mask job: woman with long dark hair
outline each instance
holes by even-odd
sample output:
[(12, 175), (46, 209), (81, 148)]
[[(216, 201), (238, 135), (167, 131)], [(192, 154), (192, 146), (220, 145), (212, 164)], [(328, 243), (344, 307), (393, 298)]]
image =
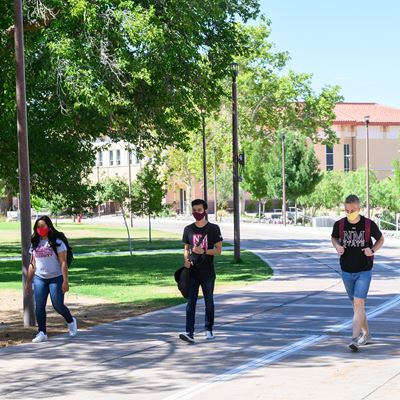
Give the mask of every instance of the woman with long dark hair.
[(32, 289), (32, 279), (34, 286), (34, 294), (36, 306), (36, 317), (38, 325), (38, 332), (32, 342), (37, 343), (48, 340), (46, 328), (46, 305), (49, 293), (54, 309), (66, 320), (71, 338), (77, 335), (77, 321), (71, 314), (70, 310), (64, 305), (64, 295), (69, 289), (68, 275), (67, 252), (68, 250), (65, 236), (54, 227), (51, 219), (47, 216), (42, 216), (36, 220), (33, 230), (30, 252), (32, 256), (27, 278), (26, 283), (26, 289), (29, 293)]

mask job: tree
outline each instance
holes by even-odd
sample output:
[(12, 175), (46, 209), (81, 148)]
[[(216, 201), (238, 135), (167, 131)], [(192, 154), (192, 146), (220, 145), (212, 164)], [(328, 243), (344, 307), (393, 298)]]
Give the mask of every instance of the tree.
[(394, 168), (394, 182), (397, 193), (400, 198), (400, 160), (395, 160), (393, 164)]
[[(96, 1), (28, 0), (24, 2), (25, 25), (27, 94), (32, 182), (32, 193), (47, 198), (47, 193), (67, 195), (71, 185), (78, 188), (93, 168), (94, 152), (91, 142), (100, 136), (107, 135), (114, 140), (124, 139), (139, 148), (164, 148), (169, 145), (181, 145), (187, 134), (200, 126), (199, 108), (205, 105), (210, 109), (217, 108), (225, 89), (224, 84), (227, 68), (234, 56), (246, 51), (247, 33), (239, 28), (239, 23), (256, 17), (260, 9), (256, 0), (227, 0), (216, 5), (214, 1), (142, 1), (100, 0)], [(13, 10), (6, 1), (0, 4), (0, 61), (2, 69), (0, 82), (0, 177), (7, 180), (13, 193), (17, 193), (17, 147), (15, 131), (15, 65), (13, 49)]]
[(395, 213), (400, 212), (400, 199), (398, 193), (398, 189), (396, 186), (396, 181), (394, 177), (388, 177), (378, 182), (373, 186), (372, 191), (374, 200), (374, 204), (376, 207), (380, 207), (390, 212)]
[(332, 123), (335, 118), (334, 109), (335, 104), (342, 99), (339, 86), (323, 87), (319, 93), (315, 93), (312, 88), (312, 74), (297, 73), (291, 70), (285, 74), (283, 72), (289, 59), (288, 52), (280, 52), (274, 53), (272, 49), (273, 45), (269, 38), (271, 31), (271, 22), (265, 18), (261, 18), (260, 22), (256, 25), (248, 25), (243, 27), (250, 39), (250, 43), (246, 54), (237, 57), (239, 68), (238, 85), (240, 89), (239, 114), (242, 137), (259, 138), (274, 143), (279, 135), (280, 129), (290, 129), (296, 131), (309, 138), (314, 142), (333, 143), (338, 141), (336, 135), (332, 128)]
[(155, 163), (148, 162), (141, 169), (132, 185), (132, 193), (130, 207), (131, 211), (136, 215), (147, 215), (149, 223), (149, 241), (152, 242), (151, 233), (151, 217), (156, 215), (163, 211), (164, 209), (162, 202), (165, 195), (165, 181), (160, 178), (160, 173), (159, 166)]
[(312, 208), (312, 216), (314, 216), (316, 210), (321, 208), (330, 209), (337, 207), (343, 200), (343, 189), (344, 173), (336, 171), (326, 171), (322, 174), (322, 178), (310, 194), (302, 196), (298, 199), (298, 203), (307, 208)]
[(117, 202), (120, 206), (122, 215), (126, 229), (128, 238), (129, 247), (130, 255), (132, 255), (132, 243), (129, 228), (127, 222), (127, 211), (129, 207), (128, 199), (129, 193), (128, 184), (121, 178), (117, 177), (115, 178), (108, 178), (101, 183), (102, 191), (102, 202), (111, 201)]
[[(366, 172), (365, 168), (361, 168), (357, 170), (348, 172), (344, 175), (343, 190), (343, 201), (348, 195), (353, 194), (357, 195), (360, 199), (361, 204), (364, 205), (366, 204)], [(371, 170), (369, 171), (370, 193), (371, 203), (372, 207), (376, 207), (377, 205), (375, 193), (377, 193), (372, 189), (378, 184), (378, 180), (376, 174)]]
[[(295, 203), (300, 196), (305, 196), (313, 192), (314, 189), (321, 179), (321, 174), (319, 168), (319, 162), (315, 153), (314, 147), (308, 145), (305, 137), (297, 132), (285, 131), (285, 163), (286, 191), (287, 199)], [(282, 198), (282, 146), (280, 139), (272, 145), (266, 168), (268, 181), (271, 189), (271, 193), (277, 198)]]
[(241, 184), (242, 188), (251, 194), (253, 198), (258, 200), (259, 204), (259, 218), (261, 219), (261, 202), (268, 197), (271, 197), (271, 187), (268, 178), (267, 150), (265, 144), (260, 140), (256, 140), (252, 142), (248, 141), (244, 143), (243, 147), (245, 155), (245, 166), (243, 174), (243, 180)]

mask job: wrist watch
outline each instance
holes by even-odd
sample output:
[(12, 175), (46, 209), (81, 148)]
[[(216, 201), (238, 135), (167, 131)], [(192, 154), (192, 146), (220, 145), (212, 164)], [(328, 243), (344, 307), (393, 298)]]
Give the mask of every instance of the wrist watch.
[(372, 253), (375, 254), (375, 251), (371, 248)]

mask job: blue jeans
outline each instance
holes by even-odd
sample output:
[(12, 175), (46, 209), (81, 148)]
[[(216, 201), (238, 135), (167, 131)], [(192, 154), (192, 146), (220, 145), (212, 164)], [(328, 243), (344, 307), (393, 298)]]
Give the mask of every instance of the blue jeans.
[(36, 275), (34, 277), (34, 293), (36, 308), (36, 317), (38, 325), (38, 331), (46, 332), (46, 306), (49, 293), (54, 308), (59, 314), (63, 316), (67, 323), (73, 322), (73, 319), (69, 309), (64, 304), (64, 294), (62, 291), (63, 277), (62, 275), (55, 278), (48, 279), (44, 279)]
[(203, 292), (205, 304), (205, 330), (209, 331), (213, 331), (214, 319), (214, 301), (213, 297), (215, 282), (215, 277), (202, 279), (196, 277), (194, 273), (190, 273), (190, 277), (189, 290), (187, 307), (186, 308), (186, 332), (193, 335), (195, 328), (195, 318), (196, 306), (198, 298), (199, 287), (201, 286)]
[(352, 300), (355, 298), (366, 299), (368, 294), (369, 289), (372, 277), (372, 271), (363, 271), (356, 273), (351, 273), (342, 271), (342, 279), (349, 298)]

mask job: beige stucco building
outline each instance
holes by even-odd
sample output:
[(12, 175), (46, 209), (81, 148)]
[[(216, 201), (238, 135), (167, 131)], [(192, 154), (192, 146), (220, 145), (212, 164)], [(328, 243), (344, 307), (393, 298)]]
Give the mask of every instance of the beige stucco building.
[(385, 106), (374, 103), (338, 103), (335, 108), (336, 118), (332, 127), (339, 139), (339, 143), (332, 147), (316, 143), (315, 148), (320, 164), (321, 170), (332, 170), (345, 171), (354, 170), (366, 166), (366, 126), (364, 117), (369, 116), (369, 147), (370, 167), (380, 180), (393, 174), (393, 161), (399, 158), (400, 142), (400, 109)]

